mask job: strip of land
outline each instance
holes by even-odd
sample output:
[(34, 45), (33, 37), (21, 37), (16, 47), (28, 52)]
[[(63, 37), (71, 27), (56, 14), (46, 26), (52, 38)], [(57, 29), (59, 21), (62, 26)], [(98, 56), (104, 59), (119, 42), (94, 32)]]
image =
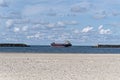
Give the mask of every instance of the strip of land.
[(25, 53), (0, 53), (0, 80), (119, 80), (120, 78), (120, 54), (73, 54), (75, 53), (67, 54), (49, 54), (43, 53), (43, 54)]

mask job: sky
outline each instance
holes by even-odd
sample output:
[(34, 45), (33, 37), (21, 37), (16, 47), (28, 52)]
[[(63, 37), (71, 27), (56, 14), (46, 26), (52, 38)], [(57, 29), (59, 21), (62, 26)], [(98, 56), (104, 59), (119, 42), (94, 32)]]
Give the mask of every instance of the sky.
[(48, 45), (52, 42), (59, 42), (61, 43), (67, 40), (68, 40), (74, 45), (87, 45), (108, 44), (120, 44), (120, 5), (120, 0), (0, 0), (0, 43), (25, 43), (31, 45)]

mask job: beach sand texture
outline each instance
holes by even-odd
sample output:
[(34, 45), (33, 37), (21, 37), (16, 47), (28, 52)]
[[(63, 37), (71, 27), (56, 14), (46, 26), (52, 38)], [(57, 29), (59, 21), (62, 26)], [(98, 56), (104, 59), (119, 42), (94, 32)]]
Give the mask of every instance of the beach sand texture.
[(24, 54), (20, 53), (21, 54), (13, 53), (15, 54), (10, 53), (6, 53), (6, 54), (1, 53), (0, 56), (0, 80), (120, 80), (120, 55), (118, 54), (36, 54), (28, 53)]

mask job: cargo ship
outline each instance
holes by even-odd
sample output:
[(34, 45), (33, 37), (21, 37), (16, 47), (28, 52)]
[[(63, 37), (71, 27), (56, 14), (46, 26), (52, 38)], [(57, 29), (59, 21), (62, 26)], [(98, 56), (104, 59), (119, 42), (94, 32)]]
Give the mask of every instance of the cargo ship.
[(66, 43), (54, 43), (56, 42), (51, 43), (51, 46), (54, 47), (69, 47), (73, 45), (68, 41), (64, 42)]
[(0, 47), (31, 47), (29, 45), (20, 43), (0, 43)]

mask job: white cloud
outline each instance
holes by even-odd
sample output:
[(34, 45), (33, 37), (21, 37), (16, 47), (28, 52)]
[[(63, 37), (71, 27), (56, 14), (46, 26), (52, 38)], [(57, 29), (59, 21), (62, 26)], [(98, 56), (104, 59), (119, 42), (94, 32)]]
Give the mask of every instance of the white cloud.
[(103, 27), (103, 25), (100, 25), (98, 28), (100, 31)]
[(70, 21), (72, 22), (69, 24), (74, 25), (80, 24), (76, 21)]
[(51, 23), (47, 23), (47, 25), (45, 24), (47, 27), (51, 28), (60, 27), (64, 27), (68, 25), (77, 25), (79, 23), (76, 21), (57, 21), (59, 22)]
[(54, 28), (55, 27), (55, 23), (50, 23), (46, 25), (46, 26), (50, 28)]
[(9, 28), (13, 26), (14, 25), (14, 21), (10, 19), (6, 21), (6, 26)]
[(20, 30), (20, 28), (16, 27), (15, 26), (13, 31), (15, 32), (19, 32)]
[(97, 28), (99, 29), (99, 34), (111, 34), (111, 30), (109, 29), (103, 29), (103, 25), (101, 25)]
[(22, 29), (22, 31), (27, 31), (28, 30), (28, 26), (23, 26)]
[(65, 23), (61, 21), (59, 21), (55, 23), (48, 23), (46, 26), (46, 27), (51, 28), (60, 27), (64, 27), (65, 25)]
[(61, 21), (58, 21), (57, 23), (57, 27), (58, 26), (62, 27), (65, 26), (65, 23)]
[(32, 26), (31, 29), (34, 30), (39, 30), (37, 29), (45, 30), (47, 26), (46, 25), (36, 24)]
[(10, 41), (15, 41), (13, 42), (19, 41), (15, 38), (11, 38), (7, 37), (6, 39), (5, 37), (5, 40)]
[(28, 26), (24, 26), (22, 27), (15, 27), (13, 28), (13, 32), (24, 32), (28, 30)]
[(100, 29), (99, 33), (102, 34), (110, 34), (111, 32), (111, 30), (109, 29)]
[(29, 39), (34, 38), (34, 36), (32, 35), (30, 36), (26, 36), (28, 40)]
[(26, 24), (30, 23), (29, 19), (8, 19), (6, 22), (6, 27), (11, 28), (9, 27), (14, 27), (14, 25), (22, 24)]
[(87, 33), (91, 31), (93, 28), (93, 27), (88, 26), (86, 27), (82, 30), (83, 33)]
[(44, 38), (44, 34), (39, 32), (36, 33), (32, 35), (27, 36), (27, 39), (36, 39), (34, 38), (39, 39), (43, 39)]

